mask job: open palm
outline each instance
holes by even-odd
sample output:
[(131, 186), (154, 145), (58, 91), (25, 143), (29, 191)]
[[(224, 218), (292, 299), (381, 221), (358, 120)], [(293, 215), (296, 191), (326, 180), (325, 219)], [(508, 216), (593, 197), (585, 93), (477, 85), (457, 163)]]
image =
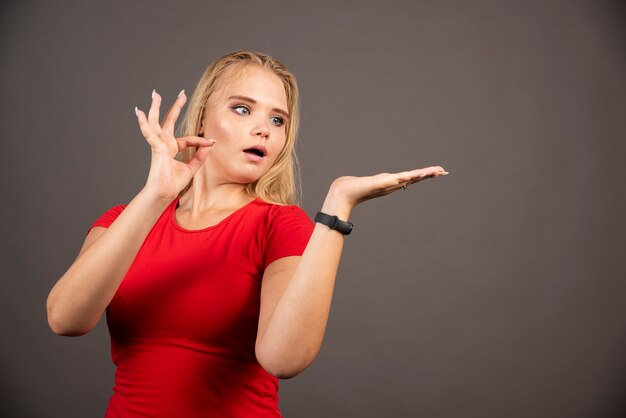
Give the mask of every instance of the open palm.
[(337, 178), (330, 187), (334, 194), (343, 196), (352, 207), (367, 200), (386, 195), (419, 181), (429, 178), (436, 177), (448, 174), (441, 166), (432, 166), (430, 167), (395, 173), (381, 173), (376, 175), (360, 177), (350, 176), (345, 176)]

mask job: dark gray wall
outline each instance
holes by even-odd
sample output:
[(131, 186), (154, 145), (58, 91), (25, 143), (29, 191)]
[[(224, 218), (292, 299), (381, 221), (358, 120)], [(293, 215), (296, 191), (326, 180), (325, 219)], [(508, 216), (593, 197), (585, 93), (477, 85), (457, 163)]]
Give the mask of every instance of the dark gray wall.
[(353, 211), (354, 232), (346, 242), (324, 346), (315, 364), (295, 379), (281, 382), (281, 407), (286, 417), (620, 417), (626, 415), (626, 373), (625, 234), (626, 82), (625, 16), (623, 3), (599, 1), (247, 1), (172, 1), (41, 2), (23, 1), (3, 2), (0, 22), (3, 231), (2, 250), (0, 414), (4, 417), (101, 417), (111, 392), (113, 373), (105, 324), (80, 339), (53, 336), (46, 324), (45, 299), (51, 287), (74, 260), (90, 223), (111, 205), (128, 202), (146, 182), (150, 151), (137, 127), (133, 106), (147, 107), (151, 90), (157, 87), (168, 104), (181, 88), (191, 91), (204, 67), (215, 57), (239, 48), (266, 51), (286, 63), (298, 77), (302, 93), (303, 122), (299, 149), (303, 167), (304, 209), (312, 216), (321, 205), (331, 179), (344, 174), (362, 175), (442, 164), (451, 174), (365, 204)]

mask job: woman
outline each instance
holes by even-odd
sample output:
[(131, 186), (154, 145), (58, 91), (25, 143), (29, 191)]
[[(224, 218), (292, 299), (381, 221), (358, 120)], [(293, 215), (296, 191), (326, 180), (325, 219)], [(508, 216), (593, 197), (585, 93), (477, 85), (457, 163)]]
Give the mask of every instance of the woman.
[(278, 379), (294, 377), (311, 364), (320, 350), (328, 318), (334, 284), (344, 238), (352, 226), (346, 221), (357, 203), (392, 192), (422, 179), (448, 174), (439, 166), (392, 174), (381, 174), (369, 177), (340, 177), (333, 182), (314, 225), (294, 202), (297, 191), (294, 175), (294, 150), (298, 121), (298, 92), (295, 78), (284, 66), (266, 54), (239, 50), (218, 59), (206, 69), (194, 93), (183, 124), (183, 137), (174, 138), (174, 125), (187, 98), (183, 90), (160, 125), (159, 118), (161, 96), (154, 91), (148, 115), (135, 108), (140, 128), (152, 151), (151, 165), (146, 185), (129, 204), (113, 207), (92, 224), (77, 259), (51, 290), (47, 303), (49, 327), (59, 335), (82, 335), (93, 329), (106, 309), (116, 373), (114, 390), (106, 417), (162, 416), (167, 417), (280, 417), (278, 406)]

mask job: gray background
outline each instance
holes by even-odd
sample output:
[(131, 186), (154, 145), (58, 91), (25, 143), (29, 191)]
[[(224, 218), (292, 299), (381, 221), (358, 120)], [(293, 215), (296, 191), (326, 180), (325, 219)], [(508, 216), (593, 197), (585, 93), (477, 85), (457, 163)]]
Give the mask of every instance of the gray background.
[(110, 206), (128, 202), (146, 182), (150, 150), (137, 127), (133, 106), (147, 107), (153, 87), (162, 93), (167, 105), (182, 87), (190, 93), (207, 63), (223, 54), (239, 48), (266, 51), (286, 63), (300, 80), (303, 117), (299, 148), (303, 169), (304, 209), (313, 217), (333, 179), (344, 174), (363, 175), (441, 164), (451, 175), (415, 184), (407, 190), (358, 206), (353, 213), (354, 232), (346, 241), (324, 346), (316, 362), (298, 377), (281, 382), (281, 407), (286, 417), (625, 417), (626, 344), (624, 183), (626, 86), (625, 9), (622, 2), (594, 1), (243, 1), (3, 2), (0, 21), (3, 230), (2, 251), (0, 412), (2, 417), (101, 417), (111, 392), (113, 373), (105, 323), (83, 338), (64, 338), (53, 335), (46, 325), (45, 300), (51, 287), (75, 259), (90, 223)]

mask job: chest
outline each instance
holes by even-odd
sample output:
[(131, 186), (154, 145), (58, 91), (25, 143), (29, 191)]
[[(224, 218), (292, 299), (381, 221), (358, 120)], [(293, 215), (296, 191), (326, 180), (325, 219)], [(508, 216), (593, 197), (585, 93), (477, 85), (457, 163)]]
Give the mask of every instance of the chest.
[(254, 336), (258, 324), (263, 258), (263, 245), (254, 227), (243, 222), (201, 233), (182, 234), (172, 229), (153, 230), (144, 243), (118, 290), (109, 307), (107, 318), (112, 337), (119, 341), (141, 338), (165, 339), (178, 338), (213, 344), (225, 344), (235, 336)]
[(194, 215), (189, 211), (187, 211), (177, 208), (173, 214), (176, 224), (185, 229), (193, 231), (196, 230), (200, 230), (213, 227), (219, 224), (235, 212), (235, 210), (224, 210), (208, 212), (198, 215)]

